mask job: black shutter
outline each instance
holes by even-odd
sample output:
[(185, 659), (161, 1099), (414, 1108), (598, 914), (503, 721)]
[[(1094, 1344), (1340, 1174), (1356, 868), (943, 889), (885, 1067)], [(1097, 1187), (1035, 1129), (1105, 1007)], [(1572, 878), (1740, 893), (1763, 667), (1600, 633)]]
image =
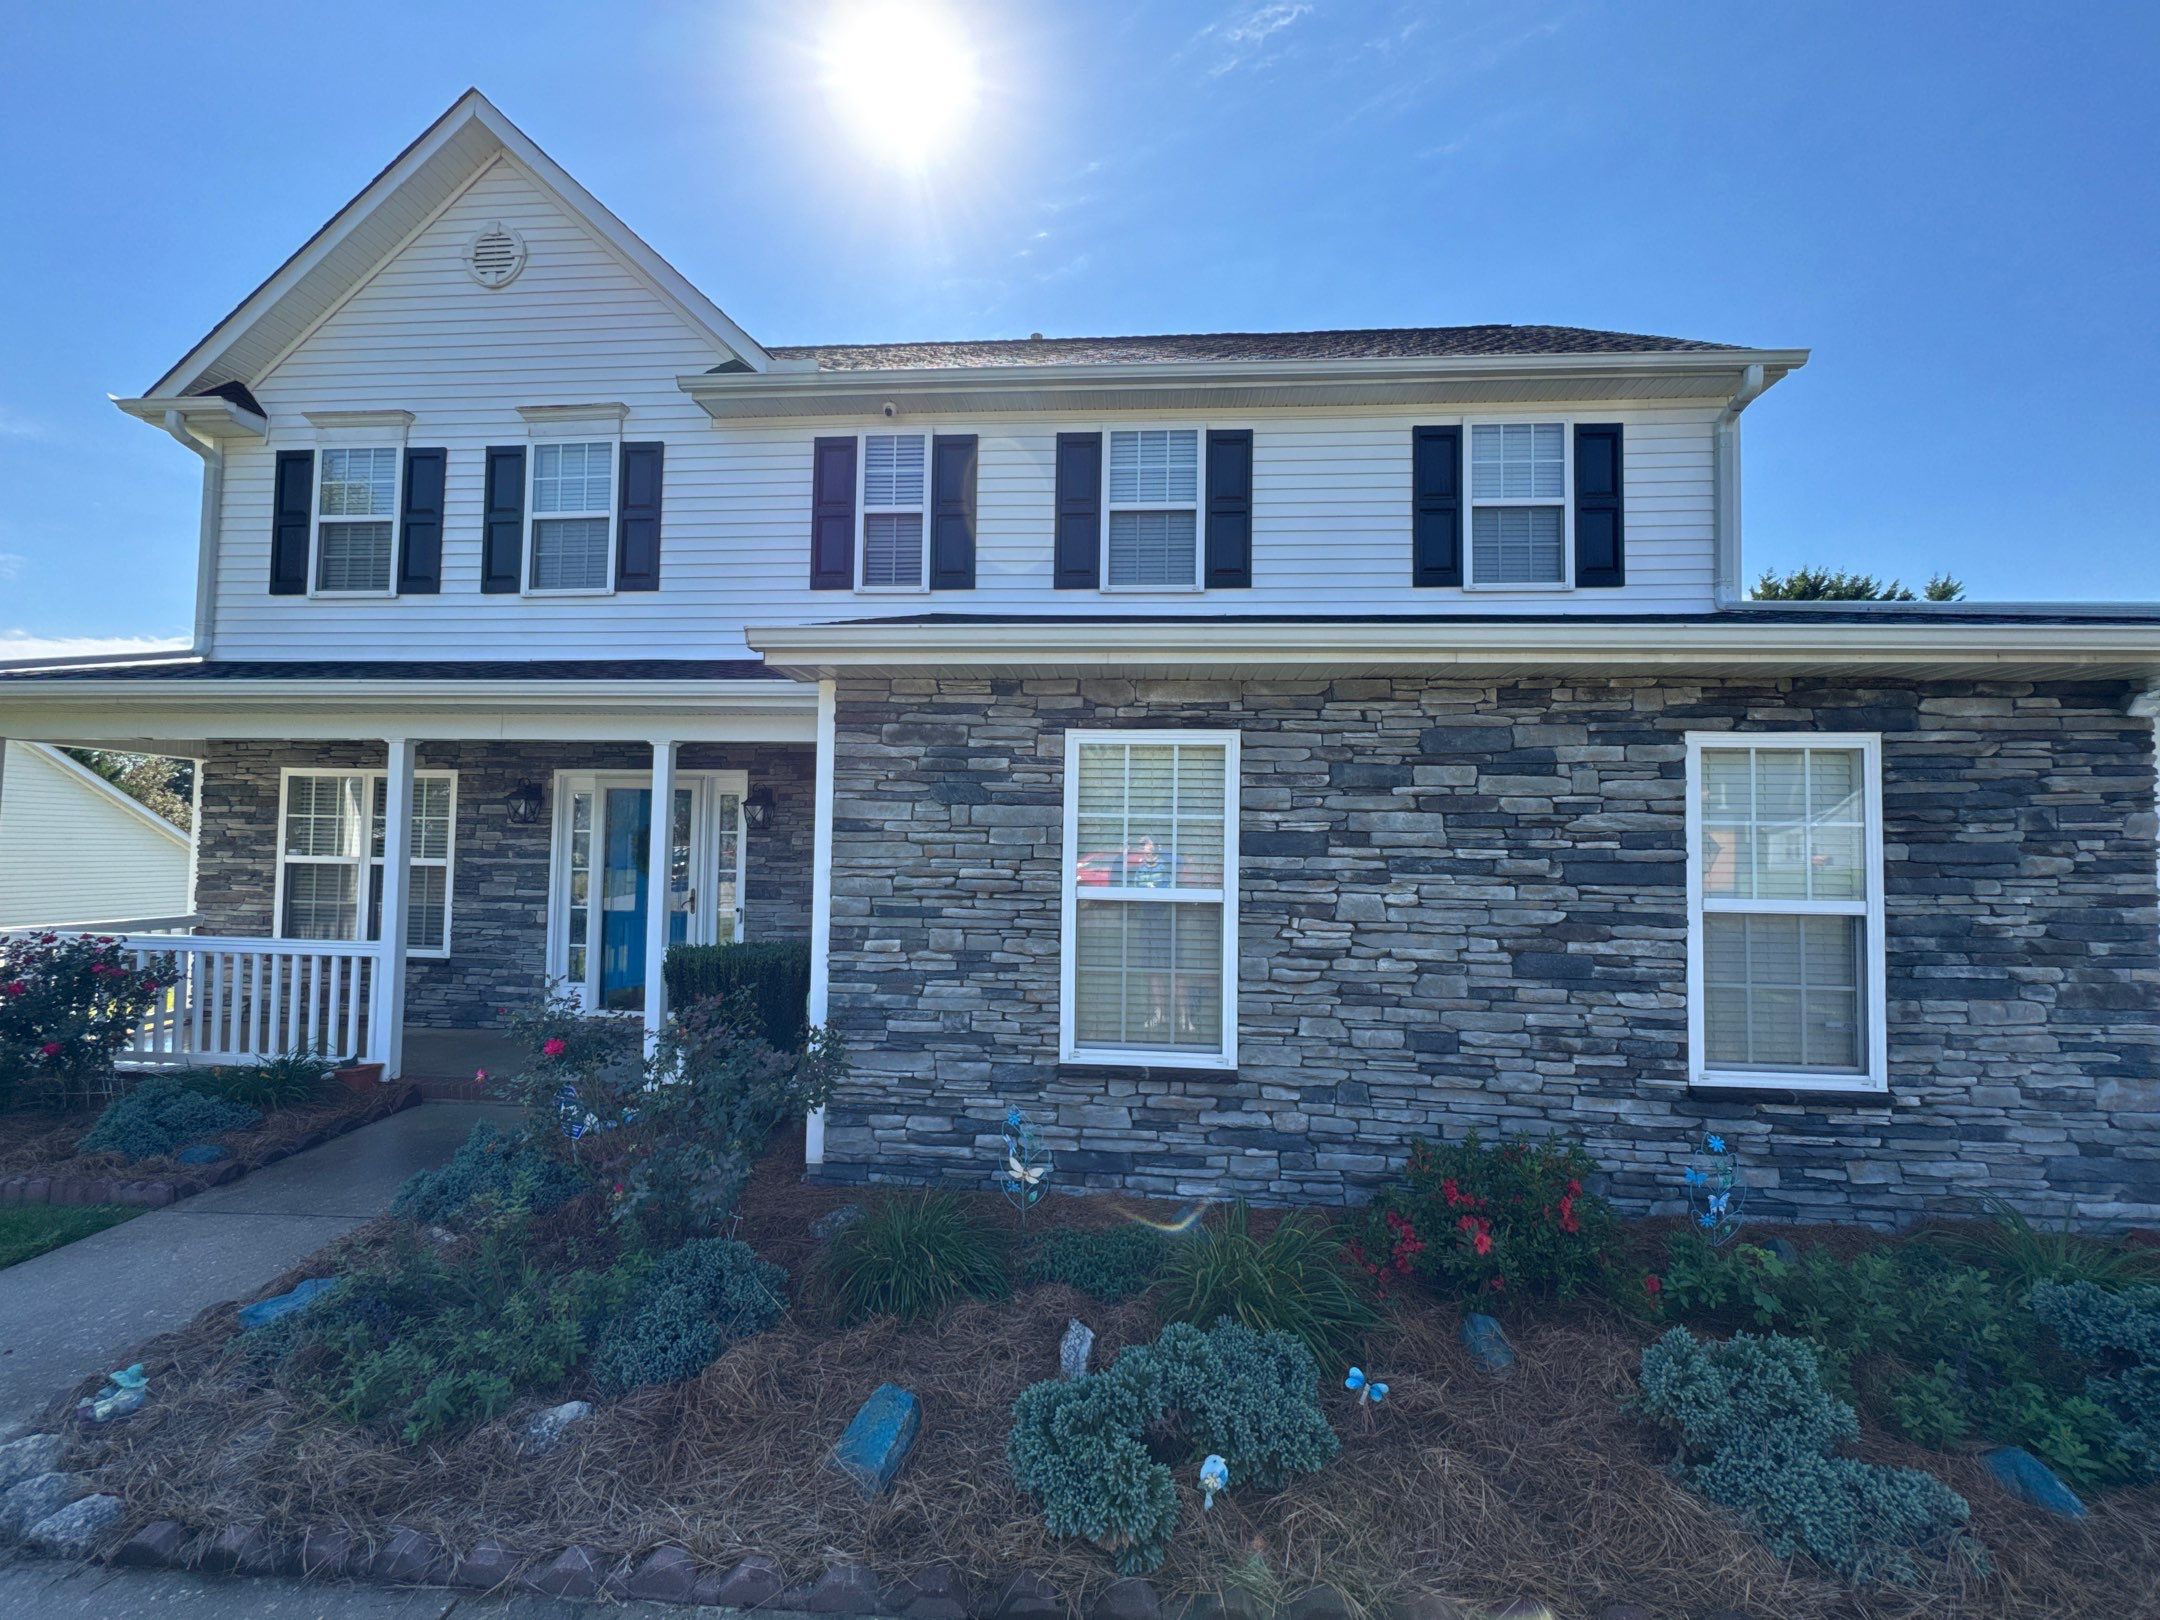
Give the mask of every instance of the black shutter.
[(1204, 585), (1208, 588), (1246, 588), (1251, 586), (1252, 490), (1252, 434), (1250, 430), (1212, 430), (1207, 433), (1205, 558)]
[(397, 589), (400, 594), (432, 594), (439, 593), (447, 451), (440, 449), (408, 449), (405, 453)]
[(1463, 584), (1461, 469), (1461, 428), (1454, 426), (1426, 426), (1413, 428), (1413, 585), (1417, 587), (1458, 586)]
[(655, 591), (659, 590), (664, 447), (662, 442), (623, 443), (617, 521), (617, 558), (615, 587), (619, 591)]
[(976, 515), (977, 437), (973, 435), (938, 435), (932, 440), (932, 512), (930, 582), (931, 589), (974, 589), (976, 582)]
[(516, 593), (520, 588), (523, 550), (526, 448), (522, 446), (496, 446), (486, 450), (483, 543), (482, 591), (486, 593)]
[(1054, 584), (1057, 589), (1099, 589), (1100, 583), (1102, 436), (1098, 433), (1059, 433), (1056, 442), (1056, 477), (1054, 563)]
[(276, 595), (305, 595), (308, 583), (313, 482), (313, 452), (306, 450), (280, 451), (276, 457), (273, 528), (270, 565), (269, 593)]
[(1625, 585), (1623, 481), (1624, 477), (1623, 430), (1621, 424), (1578, 424), (1575, 429), (1575, 585), (1579, 588), (1611, 588)]
[(850, 437), (817, 437), (814, 447), (810, 586), (815, 590), (850, 590), (854, 584), (857, 439)]

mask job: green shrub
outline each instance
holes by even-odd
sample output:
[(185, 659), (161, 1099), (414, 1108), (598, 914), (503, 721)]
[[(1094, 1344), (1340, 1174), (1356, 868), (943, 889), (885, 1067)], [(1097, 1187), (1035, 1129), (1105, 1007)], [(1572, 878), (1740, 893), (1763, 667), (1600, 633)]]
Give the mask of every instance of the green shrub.
[(826, 1259), (827, 1274), (849, 1321), (887, 1313), (908, 1321), (930, 1316), (961, 1296), (996, 1298), (1007, 1292), (1007, 1241), (1003, 1228), (985, 1219), (966, 1201), (953, 1193), (927, 1190), (885, 1196), (834, 1237)]
[(702, 1000), (746, 998), (764, 1038), (779, 1051), (801, 1051), (806, 1041), (811, 946), (805, 941), (671, 946), (664, 960), (663, 971), (669, 1004), (682, 1009)]
[(1401, 1183), (1382, 1190), (1372, 1201), (1352, 1254), (1384, 1290), (1398, 1277), (1420, 1274), (1450, 1295), (1569, 1295), (1598, 1281), (1608, 1264), (1617, 1226), (1609, 1204), (1585, 1187), (1598, 1168), (1578, 1145), (1548, 1140), (1506, 1140), (1486, 1148), (1473, 1130), (1459, 1144), (1414, 1141)]
[(2111, 1294), (2089, 1280), (2065, 1284), (2047, 1283), (2032, 1289), (2031, 1304), (2034, 1314), (2071, 1353), (2098, 1364), (2105, 1370), (2087, 1380), (2086, 1395), (2109, 1413), (2116, 1423), (2115, 1441), (2129, 1477), (2148, 1480), (2160, 1477), (2160, 1286), (2142, 1286)]
[(1206, 1325), (1224, 1316), (1255, 1330), (1287, 1333), (1305, 1345), (1317, 1362), (1329, 1365), (1352, 1349), (1378, 1318), (1365, 1287), (1341, 1262), (1341, 1243), (1327, 1225), (1304, 1211), (1285, 1216), (1264, 1241), (1250, 1234), (1248, 1207), (1241, 1200), (1228, 1208), (1220, 1225), (1202, 1225), (1171, 1248), (1163, 1314), (1167, 1320)]
[(2160, 1254), (2057, 1227), (2039, 1226), (2009, 1202), (1991, 1195), (1983, 1199), (1987, 1220), (1976, 1225), (1934, 1234), (1931, 1241), (1956, 1261), (1985, 1269), (2003, 1278), (2021, 1298), (2040, 1284), (2088, 1282), (2109, 1290), (2160, 1279)]
[(169, 992), (179, 971), (172, 955), (153, 956), (138, 970), (132, 953), (112, 936), (66, 936), (44, 931), (0, 935), (0, 1110), (26, 1104), (62, 1108), (111, 1095), (115, 1060), (160, 996)]
[(318, 1100), (324, 1093), (335, 1066), (317, 1054), (297, 1049), (256, 1064), (187, 1071), (181, 1078), (193, 1089), (268, 1112)]
[(1875, 1465), (1836, 1455), (1834, 1449), (1858, 1438), (1858, 1420), (1852, 1408), (1825, 1389), (1813, 1347), (1798, 1338), (1741, 1335), (1726, 1343), (1699, 1340), (1677, 1327), (1647, 1348), (1642, 1357), (1640, 1411), (1678, 1437), (1678, 1475), (1691, 1489), (1740, 1514), (1780, 1557), (1803, 1554), (1853, 1581), (1915, 1579), (1914, 1551), (1946, 1552), (1969, 1517), (1969, 1504), (1926, 1472)]
[(1226, 1319), (1208, 1330), (1172, 1323), (1153, 1344), (1130, 1347), (1100, 1372), (1033, 1385), (1016, 1400), (1007, 1456), (1016, 1481), (1038, 1501), (1051, 1534), (1087, 1538), (1111, 1553), (1124, 1573), (1144, 1572), (1160, 1564), (1180, 1511), (1173, 1474), (1151, 1448), (1151, 1439), (1176, 1456), (1219, 1454), (1226, 1460), (1230, 1486), (1273, 1490), (1333, 1459), (1340, 1445), (1317, 1404), (1317, 1371), (1300, 1341), (1283, 1333), (1261, 1333)]
[(605, 1329), (594, 1354), (592, 1369), (597, 1386), (610, 1396), (648, 1385), (676, 1382), (694, 1376), (734, 1343), (768, 1329), (786, 1309), (786, 1273), (735, 1240), (708, 1238), (691, 1241), (661, 1257), (638, 1281), (623, 1310)]
[(111, 1152), (131, 1160), (164, 1157), (185, 1146), (219, 1133), (247, 1128), (261, 1122), (261, 1113), (253, 1107), (202, 1094), (174, 1076), (153, 1076), (109, 1104), (76, 1147), (80, 1154)]
[(1167, 1245), (1161, 1233), (1146, 1225), (1131, 1224), (1098, 1231), (1059, 1230), (1047, 1236), (1028, 1260), (1025, 1273), (1028, 1281), (1063, 1283), (1106, 1302), (1115, 1302), (1144, 1291), (1156, 1281), (1164, 1265)]
[(522, 1209), (539, 1214), (557, 1207), (581, 1191), (584, 1181), (570, 1166), (535, 1149), (524, 1130), (506, 1131), (482, 1121), (447, 1162), (434, 1169), (417, 1172), (404, 1183), (392, 1201), (392, 1213), (427, 1225), (456, 1221), (479, 1205), (498, 1210)]

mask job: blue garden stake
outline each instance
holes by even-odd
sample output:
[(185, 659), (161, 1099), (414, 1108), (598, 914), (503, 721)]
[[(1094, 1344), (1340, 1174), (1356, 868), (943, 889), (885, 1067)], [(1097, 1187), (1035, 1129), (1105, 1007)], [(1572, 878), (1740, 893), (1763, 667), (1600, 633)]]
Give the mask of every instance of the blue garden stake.
[(1713, 1246), (1722, 1247), (1736, 1235), (1742, 1223), (1747, 1187), (1739, 1172), (1737, 1159), (1720, 1133), (1707, 1133), (1700, 1157), (1682, 1170), (1683, 1185), (1688, 1189), (1694, 1222)]
[(1051, 1160), (1032, 1124), (1027, 1122), (1019, 1107), (1008, 1108), (1002, 1138), (1006, 1165), (1000, 1170), (1001, 1189), (1018, 1210), (1023, 1234), (1028, 1210), (1043, 1196), (1051, 1169)]
[(1371, 1379), (1361, 1368), (1353, 1366), (1349, 1370), (1344, 1382), (1345, 1389), (1358, 1393), (1360, 1410), (1364, 1411), (1369, 1424), (1372, 1417), (1372, 1409), (1385, 1401), (1390, 1388), (1386, 1383)]
[(1220, 1454), (1210, 1454), (1201, 1464), (1198, 1478), (1199, 1486), (1203, 1493), (1203, 1510), (1211, 1510), (1214, 1497), (1217, 1492), (1226, 1490), (1229, 1482), (1226, 1461)]

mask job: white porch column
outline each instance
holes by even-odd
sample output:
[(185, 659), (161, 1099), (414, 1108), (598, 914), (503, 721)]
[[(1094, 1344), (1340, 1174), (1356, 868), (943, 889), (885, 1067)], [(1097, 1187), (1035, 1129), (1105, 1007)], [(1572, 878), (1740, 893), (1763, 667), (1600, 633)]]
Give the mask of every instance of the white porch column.
[[(400, 1077), (402, 1069), (406, 973), (409, 923), (408, 910), (410, 840), (417, 744), (411, 737), (388, 738), (383, 843), (380, 948), (374, 971), (369, 1040), (373, 1060), (381, 1062), (386, 1080)], [(363, 888), (359, 903), (364, 907), (367, 899)]]
[[(819, 681), (814, 775), (813, 881), (810, 930), (810, 978), (808, 998), (808, 1023), (815, 1029), (827, 1023), (829, 996), (829, 948), (834, 801), (833, 771), (836, 752), (835, 683), (829, 679)], [(812, 1110), (806, 1121), (805, 1160), (808, 1165), (821, 1164), (824, 1157), (825, 1109)]]
[(654, 740), (653, 747), (646, 909), (644, 1012), (645, 1046), (648, 1056), (655, 1050), (666, 1018), (664, 968), (672, 909), (670, 885), (674, 794), (678, 745), (674, 740)]

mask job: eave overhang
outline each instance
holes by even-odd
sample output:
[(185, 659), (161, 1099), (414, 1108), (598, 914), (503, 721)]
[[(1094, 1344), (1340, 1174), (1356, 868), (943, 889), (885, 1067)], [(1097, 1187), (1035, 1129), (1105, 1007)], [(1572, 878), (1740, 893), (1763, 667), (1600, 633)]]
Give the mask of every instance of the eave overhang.
[(134, 398), (109, 396), (116, 407), (131, 417), (163, 429), (170, 413), (177, 412), (189, 431), (200, 438), (219, 442), (267, 439), (268, 419), (229, 400), (213, 395), (153, 395)]
[(1126, 411), (1204, 409), (1216, 412), (1330, 406), (1506, 406), (1598, 401), (1729, 400), (1755, 364), (1771, 383), (1806, 364), (1808, 350), (1737, 350), (1389, 359), (1023, 365), (847, 371), (702, 372), (678, 377), (678, 387), (717, 420), (882, 416), (889, 404), (894, 416), (1019, 414), (1051, 410)]

